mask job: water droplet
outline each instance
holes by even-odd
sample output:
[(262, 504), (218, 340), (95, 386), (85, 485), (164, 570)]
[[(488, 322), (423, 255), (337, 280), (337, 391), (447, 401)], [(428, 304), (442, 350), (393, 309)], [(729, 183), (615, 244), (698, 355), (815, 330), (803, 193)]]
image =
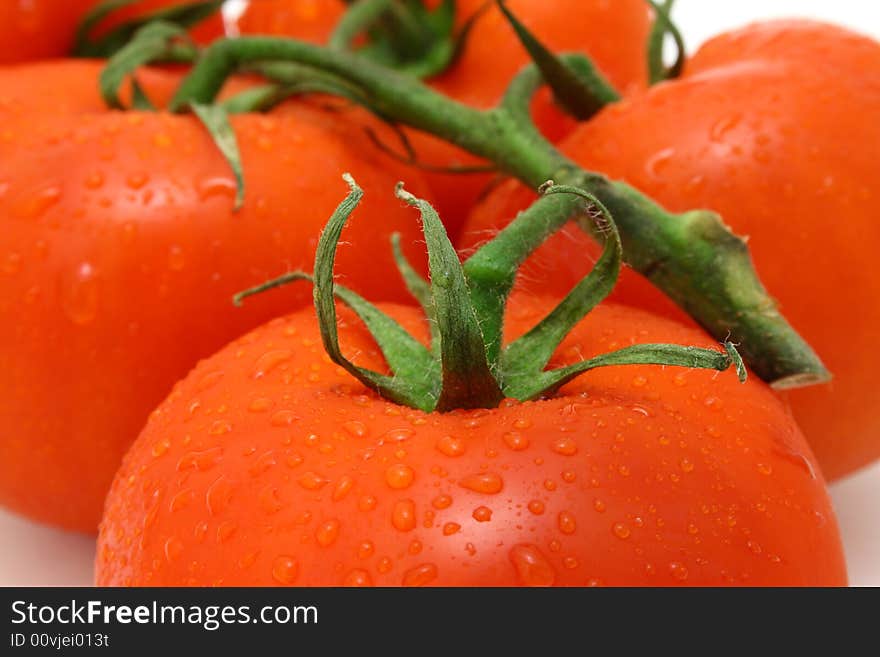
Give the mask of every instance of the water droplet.
[(761, 462), (756, 465), (757, 470), (761, 474), (767, 476), (772, 475), (773, 471), (772, 465), (767, 463)]
[(358, 547), (357, 554), (360, 559), (365, 559), (370, 557), (374, 552), (374, 544), (370, 541), (362, 541)]
[(537, 587), (548, 587), (554, 585), (556, 574), (552, 566), (537, 546), (528, 544), (520, 544), (513, 547), (509, 552), (509, 558), (515, 568), (520, 581), (524, 586)]
[(612, 525), (612, 531), (615, 536), (623, 540), (625, 540), (629, 538), (631, 534), (631, 530), (624, 524), (619, 522)]
[(460, 524), (453, 522), (448, 522), (443, 525), (442, 531), (444, 536), (447, 536), (455, 534), (459, 532), (461, 528)]
[(49, 187), (40, 191), (29, 199), (15, 210), (16, 214), (22, 218), (27, 219), (36, 219), (44, 214), (62, 198), (62, 190), (57, 187)]
[(373, 586), (372, 578), (367, 571), (360, 569), (354, 569), (347, 574), (343, 582), (343, 586), (348, 587), (369, 587)]
[(415, 473), (411, 467), (405, 464), (396, 464), (391, 466), (386, 470), (385, 479), (388, 486), (393, 489), (404, 489), (409, 487), (413, 482), (415, 477)]
[(265, 353), (257, 359), (253, 371), (252, 378), (259, 379), (263, 377), (280, 365), (290, 360), (294, 354), (288, 350), (273, 350)]
[(222, 435), (228, 433), (232, 431), (232, 424), (227, 420), (215, 420), (210, 426), (208, 432), (211, 435)]
[(597, 498), (593, 502), (593, 507), (596, 512), (603, 513), (606, 509), (606, 504), (601, 500)]
[(393, 508), (391, 521), (394, 527), (398, 530), (403, 532), (410, 531), (416, 527), (416, 513), (414, 500), (409, 499), (397, 501)]
[(285, 555), (280, 555), (274, 560), (272, 568), (272, 576), (278, 582), (283, 585), (292, 585), (298, 576), (299, 570), (299, 566), (297, 561), (293, 557)]
[(299, 418), (299, 416), (291, 410), (283, 409), (272, 414), (270, 421), (271, 426), (278, 427), (283, 427), (293, 425)]
[(343, 475), (339, 480), (336, 485), (332, 494), (332, 500), (338, 502), (345, 498), (354, 486), (354, 482), (353, 478), (347, 475)]
[(71, 277), (63, 283), (61, 292), (63, 309), (68, 318), (75, 324), (82, 326), (90, 324), (97, 317), (99, 292), (97, 274), (90, 263), (82, 263), (76, 269)]
[(154, 443), (151, 448), (151, 453), (154, 458), (157, 458), (163, 455), (167, 452), (171, 445), (170, 440), (166, 437), (164, 437)]
[(726, 134), (737, 126), (740, 122), (742, 117), (738, 114), (726, 116), (716, 122), (710, 129), (710, 138), (712, 141), (719, 142), (723, 141)]
[(478, 522), (487, 522), (491, 520), (492, 514), (492, 510), (485, 506), (480, 506), (473, 510), (472, 517)]
[(656, 153), (647, 160), (645, 167), (647, 173), (654, 178), (659, 179), (663, 177), (663, 171), (675, 155), (675, 149), (670, 147), (662, 150)]
[(438, 451), (447, 456), (452, 457), (457, 457), (463, 455), (465, 452), (465, 443), (463, 439), (448, 435), (439, 439), (435, 446)]
[(466, 476), (459, 481), (459, 485), (464, 488), (472, 491), (484, 494), (498, 494), (503, 488), (503, 479), (496, 473), (479, 473)]
[(177, 512), (189, 506), (194, 498), (193, 490), (188, 488), (183, 490), (182, 490), (173, 496), (169, 504), (169, 512)]
[(438, 570), (436, 565), (428, 563), (417, 566), (406, 571), (403, 576), (402, 581), (402, 585), (406, 587), (417, 587), (424, 586), (435, 580), (438, 576)]
[(358, 507), (360, 511), (364, 512), (369, 511), (375, 508), (378, 502), (375, 496), (371, 495), (364, 495), (359, 499), (358, 503)]
[(540, 515), (544, 513), (545, 509), (544, 503), (539, 500), (532, 500), (528, 503), (527, 507), (530, 512), (535, 515)]
[(227, 542), (236, 532), (238, 528), (236, 523), (229, 521), (223, 521), (218, 525), (216, 533), (216, 541), (221, 544)]
[(530, 444), (529, 439), (518, 431), (512, 431), (504, 434), (502, 438), (506, 446), (513, 451), (522, 451), (528, 448)]
[(175, 537), (169, 537), (164, 544), (164, 553), (167, 561), (172, 562), (178, 559), (184, 551), (185, 547), (181, 540)]
[(336, 519), (329, 519), (321, 524), (316, 530), (315, 537), (318, 543), (322, 547), (328, 547), (334, 543), (338, 538), (340, 530), (340, 522)]
[(342, 426), (347, 433), (355, 437), (360, 438), (365, 437), (369, 431), (363, 422), (353, 420), (345, 422)]
[(558, 519), (558, 529), (564, 534), (574, 534), (576, 530), (576, 520), (573, 514), (567, 511), (559, 512)]
[(258, 498), (261, 509), (268, 515), (271, 515), (278, 512), (283, 506), (283, 504), (280, 499), (278, 489), (274, 486), (270, 485), (263, 488), (260, 492)]
[(169, 248), (167, 260), (169, 270), (174, 271), (180, 271), (184, 269), (185, 265), (185, 256), (183, 250), (180, 246), (174, 245)]
[(695, 467), (694, 463), (686, 457), (680, 460), (679, 465), (680, 469), (685, 473), (689, 473), (693, 471)]
[(308, 490), (316, 490), (321, 488), (326, 485), (329, 481), (327, 478), (321, 476), (314, 472), (310, 471), (303, 474), (298, 481), (299, 485)]
[(195, 470), (201, 472), (207, 471), (214, 467), (221, 461), (223, 454), (223, 447), (215, 447), (204, 450), (188, 452), (181, 457), (175, 468), (180, 472), (184, 472), (188, 470)]
[(265, 397), (257, 397), (251, 401), (248, 407), (248, 411), (256, 413), (260, 413), (268, 411), (273, 405), (273, 401), (269, 398)]
[(679, 581), (684, 581), (688, 578), (689, 574), (688, 570), (682, 563), (678, 562), (671, 562), (669, 565), (669, 571), (673, 578)]
[(15, 274), (19, 272), (21, 268), (22, 256), (16, 252), (9, 252), (3, 261), (2, 266), (2, 271), (7, 274)]
[(554, 452), (567, 456), (571, 456), (577, 453), (578, 449), (577, 443), (571, 437), (563, 437), (553, 442), (551, 447)]
[(137, 173), (128, 176), (125, 182), (128, 187), (134, 190), (139, 190), (148, 182), (149, 178), (146, 174), (141, 173)]
[(224, 377), (224, 373), (221, 369), (217, 371), (213, 371), (206, 374), (199, 380), (194, 389), (197, 392), (202, 392), (214, 386)]
[(384, 574), (390, 571), (393, 565), (391, 559), (388, 557), (383, 557), (378, 560), (377, 566), (377, 570), (380, 574)]
[(451, 496), (442, 494), (432, 499), (432, 506), (437, 509), (440, 510), (448, 508), (452, 504), (453, 500)]
[(576, 479), (576, 473), (573, 471), (563, 471), (561, 476), (563, 480), (567, 483), (573, 483)]
[(257, 477), (263, 474), (277, 464), (277, 458), (274, 451), (270, 450), (258, 457), (248, 469), (250, 476)]
[(213, 516), (218, 516), (222, 514), (228, 506), (233, 494), (233, 485), (221, 476), (206, 490), (206, 503), (209, 513)]

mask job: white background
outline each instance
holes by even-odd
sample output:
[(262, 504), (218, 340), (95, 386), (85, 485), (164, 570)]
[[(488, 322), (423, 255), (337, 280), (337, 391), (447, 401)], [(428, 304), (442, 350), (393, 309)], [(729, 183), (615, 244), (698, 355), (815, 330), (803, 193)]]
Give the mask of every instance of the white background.
[[(90, 585), (92, 580), (94, 538), (61, 532), (34, 524), (0, 511), (0, 585)], [(675, 16), (692, 50), (715, 33), (763, 18), (801, 16), (828, 20), (880, 38), (880, 3), (865, 0), (722, 0), (678, 0)], [(834, 485), (831, 490), (844, 540), (851, 582), (855, 585), (880, 587), (880, 463)]]

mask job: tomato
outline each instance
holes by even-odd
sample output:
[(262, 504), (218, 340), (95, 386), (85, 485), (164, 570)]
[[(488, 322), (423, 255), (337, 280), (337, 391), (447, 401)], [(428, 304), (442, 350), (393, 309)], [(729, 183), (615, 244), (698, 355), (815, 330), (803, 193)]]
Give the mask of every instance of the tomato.
[[(605, 368), (577, 378), (551, 399), (523, 403), (504, 401), (498, 409), (426, 414), (378, 398), (324, 355), (313, 310), (305, 309), (256, 329), (199, 364), (156, 410), (127, 455), (109, 493), (98, 541), (96, 580), (99, 585), (493, 586), (498, 585), (844, 585), (846, 574), (834, 515), (810, 450), (782, 403), (756, 378), (741, 386), (733, 374), (660, 367)], [(631, 344), (655, 341), (712, 346), (705, 333), (623, 306), (603, 305), (591, 313), (562, 344), (552, 365), (562, 365)], [(382, 357), (360, 322), (342, 310), (339, 336), (345, 352), (362, 366), (383, 369)], [(508, 340), (530, 328), (550, 307), (545, 300), (524, 296), (512, 301), (507, 324)], [(426, 339), (425, 321), (415, 308), (381, 305), (416, 336)]]
[[(367, 248), (339, 253), (343, 279), (375, 298), (409, 300), (392, 261), (389, 234), (398, 230), (414, 261), (424, 257), (417, 223), (390, 193), (400, 178), (425, 191), (417, 174), (390, 161), (371, 147), (355, 124), (369, 119), (341, 110), (333, 112), (301, 102), (288, 105), (283, 115), (241, 115), (232, 119), (241, 150), (247, 186), (244, 208), (233, 213), (234, 182), (229, 167), (193, 116), (103, 110), (96, 93), (99, 63), (75, 61), (1, 70), (0, 137), (0, 315), (7, 319), (0, 328), (0, 503), (40, 520), (79, 530), (95, 530), (106, 491), (123, 453), (142, 427), (148, 413), (195, 362), (238, 335), (287, 309), (310, 301), (310, 290), (301, 287), (266, 296), (240, 310), (231, 306), (231, 294), (292, 269), (311, 269), (317, 237), (338, 201), (336, 184), (341, 172), (352, 171), (370, 192), (347, 234)], [(148, 92), (166, 93), (180, 77), (156, 71), (140, 75)], [(52, 94), (40, 95), (57, 77), (67, 78), (68, 102), (65, 111), (52, 111)]]
[[(564, 150), (588, 167), (624, 179), (675, 211), (704, 206), (719, 211), (734, 231), (747, 237), (759, 274), (792, 323), (816, 349), (836, 378), (831, 383), (786, 394), (828, 478), (837, 478), (880, 456), (876, 407), (880, 401), (873, 375), (880, 365), (876, 347), (880, 317), (880, 278), (872, 262), (880, 243), (880, 227), (875, 218), (880, 165), (875, 157), (880, 141), (880, 44), (831, 25), (803, 22), (776, 22), (754, 25), (711, 41), (693, 57), (683, 78), (612, 106), (583, 126), (564, 144)], [(574, 228), (543, 247), (526, 269), (526, 279), (540, 281), (541, 289), (564, 290), (587, 271), (596, 247)], [(529, 203), (533, 196), (512, 182), (495, 192), (473, 216), (461, 246), (470, 247)], [(617, 291), (616, 299), (660, 309), (670, 304), (632, 272)]]
[[(525, 26), (556, 52), (586, 52), (617, 89), (626, 94), (646, 83), (646, 44), (650, 27), (650, 13), (644, 0), (617, 0), (613, 3), (602, 0), (509, 0), (507, 4)], [(531, 61), (499, 9), (491, 5), (474, 25), (461, 56), (448, 71), (430, 82), (436, 89), (458, 100), (482, 109), (491, 107), (499, 101), (512, 77)], [(296, 34), (302, 29), (302, 15), (314, 17), (314, 24), (325, 28), (328, 37), (340, 4), (322, 3), (320, 13), (314, 0), (272, 0), (251, 3), (241, 22), (241, 33)], [(426, 176), (437, 199), (440, 212), (452, 235), (462, 226), (470, 209), (491, 181), (491, 174), (450, 174), (427, 171)], [(412, 144), (423, 164), (442, 167), (473, 167), (481, 164), (480, 160), (443, 141), (422, 133), (410, 132)], [(555, 107), (548, 93), (542, 93), (535, 107), (536, 117), (542, 129), (552, 138), (560, 138), (572, 129), (574, 123)], [(483, 0), (458, 0), (458, 21), (461, 26), (487, 3)], [(390, 146), (402, 152), (399, 144), (391, 141)]]
[[(67, 55), (73, 45), (76, 30), (82, 18), (102, 0), (4, 0), (0, 5), (0, 39), (4, 47), (0, 51), (0, 65), (47, 58), (62, 57)], [(116, 11), (100, 26), (106, 30), (127, 19), (176, 4), (183, 4), (185, 0), (141, 0), (137, 4)], [(201, 41), (206, 42), (223, 34), (222, 19), (218, 16), (202, 23), (193, 30), (194, 36)]]
[(288, 35), (313, 43), (324, 44), (345, 11), (346, 6), (343, 0), (263, 0), (249, 4), (239, 19), (237, 25), (239, 31), (243, 34)]

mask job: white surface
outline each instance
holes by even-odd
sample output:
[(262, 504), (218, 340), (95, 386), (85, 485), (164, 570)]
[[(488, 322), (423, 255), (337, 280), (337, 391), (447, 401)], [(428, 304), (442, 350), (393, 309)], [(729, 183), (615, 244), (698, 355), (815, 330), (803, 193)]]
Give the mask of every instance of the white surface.
[[(66, 533), (39, 526), (0, 510), (0, 586), (61, 585), (91, 585), (94, 541), (91, 537)], [(861, 0), (838, 0), (832, 3), (820, 0), (677, 0), (676, 17), (691, 50), (715, 33), (764, 18), (801, 16), (828, 20), (880, 38), (880, 3)], [(880, 497), (880, 463), (833, 486), (831, 490), (843, 536), (851, 583), (860, 586), (880, 586)]]

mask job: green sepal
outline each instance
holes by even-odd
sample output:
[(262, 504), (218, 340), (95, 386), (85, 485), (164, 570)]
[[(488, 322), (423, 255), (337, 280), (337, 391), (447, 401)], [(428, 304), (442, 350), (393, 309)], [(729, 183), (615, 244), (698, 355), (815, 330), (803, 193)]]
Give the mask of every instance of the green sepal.
[[(590, 273), (580, 281), (570, 293), (540, 322), (524, 335), (507, 346), (502, 353), (501, 361), (503, 384), (506, 389), (512, 380), (523, 376), (534, 382), (533, 374), (543, 370), (566, 335), (591, 311), (612, 292), (617, 282), (623, 259), (623, 250), (618, 231), (610, 213), (595, 196), (575, 187), (565, 186), (551, 186), (543, 190), (545, 195), (563, 194), (576, 195), (587, 202), (586, 213), (597, 227), (597, 232), (606, 236), (603, 251)], [(519, 389), (520, 384), (510, 384)]]
[(239, 147), (235, 133), (230, 123), (229, 116), (223, 105), (213, 104), (212, 105), (193, 103), (191, 107), (195, 115), (201, 122), (210, 135), (212, 140), (228, 163), (233, 173), (236, 183), (236, 192), (233, 210), (237, 212), (243, 206), (245, 194), (245, 183)]
[[(437, 377), (432, 377), (434, 361), (427, 349), (400, 330), (406, 336), (401, 345), (394, 346), (407, 354), (401, 360), (411, 360), (406, 366), (411, 376), (407, 378), (399, 375), (389, 376), (355, 365), (342, 354), (339, 343), (334, 295), (335, 284), (333, 278), (336, 251), (344, 225), (361, 200), (363, 192), (348, 173), (343, 176), (351, 191), (334, 212), (321, 235), (316, 252), (314, 280), (314, 302), (323, 344), (331, 359), (363, 383), (384, 397), (395, 402), (428, 411), (434, 410), (437, 401), (436, 382)], [(378, 321), (375, 314), (370, 314), (370, 319)]]
[(94, 58), (107, 58), (114, 55), (127, 44), (138, 31), (149, 23), (157, 21), (173, 24), (187, 30), (220, 11), (224, 0), (202, 0), (158, 10), (143, 16), (126, 21), (112, 29), (100, 38), (90, 40), (90, 35), (99, 24), (114, 11), (133, 4), (139, 0), (107, 0), (92, 9), (79, 25), (71, 54), (75, 57)]
[(99, 80), (99, 89), (106, 104), (113, 109), (125, 109), (119, 95), (119, 91), (124, 81), (140, 67), (158, 61), (193, 62), (197, 56), (197, 50), (191, 42), (185, 29), (172, 23), (162, 22), (152, 22), (139, 30), (132, 40), (116, 52), (101, 72)]
[[(674, 79), (680, 76), (684, 67), (686, 56), (686, 46), (682, 35), (677, 26), (671, 18), (674, 0), (663, 0), (659, 2), (652, 0), (644, 0), (654, 9), (655, 17), (649, 37), (647, 52), (649, 80), (649, 85), (653, 85), (668, 79)], [(667, 67), (664, 58), (664, 45), (667, 34), (672, 37), (676, 47), (676, 58), (673, 64)]]
[(442, 73), (452, 65), (460, 53), (475, 21), (482, 12), (478, 11), (466, 21), (460, 30), (455, 29), (457, 5), (456, 0), (443, 0), (430, 10), (422, 0), (361, 0), (352, 3), (330, 37), (329, 46), (338, 50), (352, 50), (356, 38), (364, 34), (368, 35), (367, 43), (355, 49), (359, 55), (377, 63), (418, 78), (428, 78)]
[(470, 285), (471, 297), (477, 310), (490, 364), (496, 366), (501, 355), (504, 310), (518, 271), (523, 262), (539, 247), (575, 215), (579, 199), (570, 195), (553, 195), (542, 197), (521, 213), (490, 241), (484, 245), (465, 262), (463, 267)]
[(588, 120), (606, 105), (620, 100), (620, 95), (601, 74), (587, 57), (580, 55), (577, 65), (573, 65), (554, 53), (526, 28), (508, 8), (503, 0), (496, 0), (497, 5), (514, 30), (520, 41), (552, 90), (557, 101), (566, 111), (580, 121)]
[(420, 211), (428, 252), (431, 291), (439, 339), (442, 370), (440, 396), (435, 409), (441, 412), (457, 409), (478, 408), (494, 408), (503, 398), (503, 394), (487, 360), (486, 348), (476, 312), (472, 303), (465, 274), (457, 254), (436, 211), (427, 201), (417, 198), (408, 192), (399, 184), (396, 192), (397, 196)]
[[(646, 365), (672, 366), (696, 369), (706, 369), (724, 371), (742, 361), (732, 343), (724, 343), (725, 351), (669, 344), (648, 344), (636, 345), (605, 354), (551, 371), (544, 371), (523, 376), (512, 377), (509, 384), (505, 386), (505, 392), (508, 396), (522, 400), (528, 400), (551, 396), (556, 393), (558, 389), (578, 376), (594, 369), (611, 366)], [(738, 374), (741, 382), (745, 382), (744, 375)], [(732, 353), (736, 353), (736, 358), (732, 358)]]

